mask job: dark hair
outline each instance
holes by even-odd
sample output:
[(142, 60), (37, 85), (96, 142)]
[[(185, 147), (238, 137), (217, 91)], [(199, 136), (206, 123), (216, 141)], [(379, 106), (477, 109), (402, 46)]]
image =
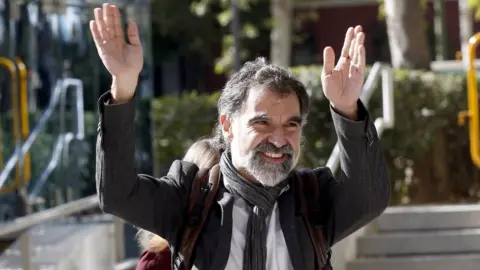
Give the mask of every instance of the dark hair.
[[(217, 103), (218, 114), (221, 115), (235, 116), (241, 113), (243, 109), (249, 93), (251, 89), (260, 88), (266, 88), (283, 93), (295, 93), (299, 99), (301, 116), (306, 120), (310, 107), (310, 100), (308, 94), (304, 85), (291, 74), (288, 70), (278, 66), (270, 64), (262, 56), (253, 61), (246, 62), (242, 68), (231, 76), (227, 82)], [(215, 139), (223, 141), (223, 137), (221, 128), (218, 124), (215, 133)]]

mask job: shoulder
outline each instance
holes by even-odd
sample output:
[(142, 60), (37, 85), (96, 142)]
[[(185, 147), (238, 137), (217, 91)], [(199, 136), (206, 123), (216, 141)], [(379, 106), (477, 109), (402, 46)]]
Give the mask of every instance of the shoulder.
[[(320, 167), (314, 169), (304, 168), (297, 171), (300, 177), (300, 181), (305, 181), (309, 177), (314, 176), (314, 180), (317, 184), (311, 184), (312, 181), (307, 181), (311, 183), (307, 185), (303, 185), (303, 189), (311, 189), (301, 191), (307, 194), (314, 194), (315, 205), (310, 206), (321, 212), (322, 223), (329, 219), (333, 205), (335, 194), (334, 190), (337, 183), (330, 168), (328, 167)], [(312, 193), (312, 189), (317, 189)]]
[(195, 177), (195, 176), (199, 169), (197, 165), (196, 164), (180, 160), (175, 160), (170, 167), (168, 174), (167, 172), (167, 177), (174, 180), (179, 184), (182, 185), (191, 185)]
[(330, 168), (328, 167), (319, 167), (314, 169), (306, 168), (302, 168), (298, 170), (297, 171), (300, 177), (306, 177), (309, 175), (314, 175), (319, 185), (319, 186), (323, 186), (326, 184), (330, 184), (336, 181), (333, 174)]

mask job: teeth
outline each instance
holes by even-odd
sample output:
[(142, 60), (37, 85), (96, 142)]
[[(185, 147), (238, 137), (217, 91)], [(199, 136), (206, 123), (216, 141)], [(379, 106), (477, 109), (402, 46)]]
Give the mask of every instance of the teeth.
[(269, 152), (265, 152), (264, 154), (269, 157), (274, 158), (281, 158), (283, 155), (283, 153), (277, 153)]

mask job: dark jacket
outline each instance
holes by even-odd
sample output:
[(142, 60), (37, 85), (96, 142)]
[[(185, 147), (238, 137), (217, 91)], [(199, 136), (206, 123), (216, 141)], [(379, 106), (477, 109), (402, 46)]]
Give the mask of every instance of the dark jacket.
[[(135, 167), (135, 130), (134, 126), (135, 110), (135, 100), (120, 105), (106, 105), (110, 97), (110, 93), (106, 93), (99, 100), (100, 119), (96, 155), (96, 172), (97, 190), (102, 210), (117, 216), (137, 226), (157, 234), (167, 240), (174, 249), (185, 223), (186, 210), (193, 179), (198, 169), (197, 165), (177, 160), (173, 162), (167, 175), (160, 178), (138, 174)], [(390, 190), (387, 166), (376, 130), (367, 111), (359, 100), (359, 121), (352, 121), (342, 117), (332, 110), (332, 116), (340, 145), (341, 161), (341, 171), (338, 181), (330, 177), (319, 177), (320, 199), (319, 203), (326, 215), (320, 219), (324, 224), (326, 239), (330, 246), (362, 227), (381, 214), (388, 205)], [(231, 241), (233, 196), (224, 188), (220, 186), (216, 201), (194, 252), (193, 269), (206, 270), (217, 270), (224, 269), (228, 260)], [(296, 212), (294, 194), (291, 189), (279, 196), (278, 203), (281, 225), (294, 270), (314, 270), (314, 252), (302, 217)], [(318, 175), (325, 175), (325, 168), (317, 168)]]

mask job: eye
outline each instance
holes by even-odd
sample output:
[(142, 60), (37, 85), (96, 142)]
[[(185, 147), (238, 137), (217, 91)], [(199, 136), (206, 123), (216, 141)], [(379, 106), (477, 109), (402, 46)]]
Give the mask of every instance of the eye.
[(262, 125), (268, 125), (268, 121), (264, 120), (259, 120), (255, 122), (255, 124)]
[(295, 122), (289, 122), (287, 125), (288, 128), (298, 128), (300, 126), (299, 123)]

